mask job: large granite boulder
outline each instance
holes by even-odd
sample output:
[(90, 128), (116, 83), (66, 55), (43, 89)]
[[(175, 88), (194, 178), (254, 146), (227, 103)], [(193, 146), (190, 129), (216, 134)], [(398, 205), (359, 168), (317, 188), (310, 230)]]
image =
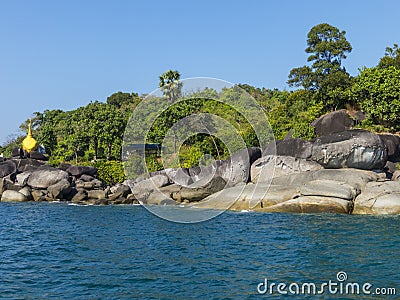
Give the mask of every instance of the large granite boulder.
[(281, 156), (289, 156), (297, 158), (307, 159), (311, 157), (312, 153), (312, 148), (313, 144), (309, 141), (306, 141), (299, 138), (286, 138), (283, 140), (275, 140), (276, 145), (275, 147), (268, 145), (263, 152), (262, 156), (276, 155)]
[(3, 178), (0, 178), (0, 196), (2, 195), (3, 191), (5, 191), (7, 188), (7, 180)]
[(44, 161), (47, 161), (48, 159), (49, 158), (45, 155), (37, 151), (32, 151), (29, 155), (30, 158), (33, 159)]
[(72, 175), (72, 176), (79, 177), (84, 174), (87, 175), (91, 176), (95, 176), (97, 173), (97, 168), (90, 166), (78, 166), (72, 165), (68, 167), (66, 171)]
[(7, 161), (0, 162), (0, 178), (3, 178), (9, 175), (13, 174), (17, 171), (17, 167), (16, 167), (15, 163), (10, 160), (5, 160)]
[(268, 155), (260, 158), (253, 163), (251, 167), (251, 181), (255, 183), (260, 182), (270, 182), (273, 177), (277, 177), (284, 176), (291, 174), (303, 172), (314, 171), (323, 169), (323, 167), (316, 162), (290, 156), (278, 156)]
[(322, 136), (347, 130), (352, 129), (354, 125), (354, 121), (347, 113), (345, 109), (341, 109), (343, 110), (334, 111), (325, 115), (321, 116), (310, 124), (313, 126), (317, 135), (318, 136)]
[(40, 167), (45, 166), (45, 162), (36, 160), (34, 159), (26, 158), (20, 159), (15, 158), (11, 159), (15, 164), (17, 167), (18, 172), (32, 172), (36, 170)]
[(338, 213), (347, 214), (351, 213), (353, 205), (351, 201), (344, 200), (339, 198), (332, 197), (310, 196), (303, 196), (298, 198), (290, 200), (265, 208), (261, 211), (268, 212), (273, 212), (296, 213)]
[(281, 185), (289, 187), (299, 187), (311, 181), (318, 180), (330, 180), (345, 183), (353, 187), (358, 190), (360, 190), (369, 182), (373, 181), (377, 181), (379, 177), (375, 172), (371, 171), (362, 170), (356, 169), (322, 169), (322, 170), (299, 173), (291, 174), (290, 175), (273, 178), (272, 183), (276, 185)]
[[(165, 171), (166, 175), (170, 178), (170, 182), (187, 187), (199, 181), (210, 180), (214, 177), (221, 177), (226, 181), (229, 186), (233, 186), (239, 183), (245, 183), (250, 181), (250, 165), (256, 160), (261, 157), (261, 150), (256, 147), (250, 148), (239, 150), (226, 160), (217, 160), (208, 166), (197, 166), (190, 168), (169, 169)], [(152, 173), (149, 175), (158, 174), (160, 173)]]
[(159, 190), (155, 190), (149, 194), (146, 199), (142, 200), (141, 200), (143, 204), (154, 205), (171, 205), (172, 203), (174, 204), (178, 203), (175, 200), (168, 196), (164, 193)]
[(197, 182), (187, 187), (182, 187), (179, 193), (180, 193), (181, 199), (189, 200), (189, 202), (195, 201), (199, 201), (205, 198), (210, 195), (220, 191), (225, 188), (226, 182), (222, 177), (217, 176), (206, 182), (201, 181), (197, 181)]
[(216, 166), (216, 176), (222, 177), (226, 182), (228, 186), (233, 186), (240, 183), (246, 183), (250, 181), (250, 167), (255, 161), (261, 157), (261, 150), (255, 147), (240, 150), (234, 154), (226, 160), (221, 162), (213, 162), (216, 164), (221, 164)]
[(102, 190), (89, 190), (88, 192), (87, 190), (87, 195), (88, 199), (103, 200), (105, 200), (107, 196), (106, 191)]
[(132, 194), (134, 195), (136, 199), (143, 201), (154, 191), (169, 184), (169, 179), (167, 176), (161, 175), (157, 175), (136, 183), (132, 186), (130, 186)]
[(22, 202), (27, 201), (27, 197), (23, 194), (18, 192), (19, 191), (7, 190), (3, 192), (1, 198), (1, 202)]
[(125, 185), (119, 185), (115, 191), (110, 195), (109, 194), (109, 198), (112, 202), (113, 201), (119, 198), (126, 198), (131, 192), (131, 190), (129, 186)]
[(251, 183), (247, 184), (240, 184), (233, 187), (227, 188), (209, 196), (201, 201), (190, 205), (196, 208), (225, 210), (228, 209), (238, 211), (245, 210), (249, 210), (249, 209), (258, 211), (270, 206), (289, 200), (299, 195), (299, 189), (296, 188), (278, 185), (271, 185), (263, 183), (254, 184)]
[(33, 200), (32, 199), (31, 189), (27, 186), (24, 187), (18, 191), (18, 192), (22, 194), (26, 197), (27, 201)]
[(393, 162), (393, 163), (400, 162), (400, 138), (398, 135), (390, 134), (379, 134), (379, 136), (385, 146), (386, 146), (388, 158), (388, 161)]
[(68, 196), (72, 189), (71, 184), (68, 179), (63, 179), (48, 187), (47, 190), (50, 197), (54, 199), (65, 199), (66, 196)]
[(24, 172), (16, 175), (16, 180), (15, 184), (21, 186), (25, 186), (27, 183), (29, 178), (32, 173), (33, 172)]
[(312, 153), (312, 159), (320, 164), (325, 168), (331, 169), (342, 168), (354, 168), (368, 170), (381, 169), (385, 166), (387, 159), (387, 153), (386, 148), (379, 136), (373, 133), (363, 130), (350, 130), (337, 133), (335, 133), (317, 138), (313, 144)]
[(394, 181), (387, 181), (383, 182), (373, 182), (367, 183), (361, 194), (355, 199), (353, 214), (374, 214), (378, 215), (383, 214), (400, 214), (400, 182)]
[(11, 157), (16, 158), (24, 158), (24, 150), (23, 152), (22, 148), (13, 148), (11, 152)]
[(88, 192), (86, 190), (82, 189), (77, 189), (76, 192), (71, 199), (72, 202), (75, 203), (80, 203), (88, 199)]
[[(169, 180), (169, 182), (175, 183), (182, 186), (187, 186), (193, 183), (194, 182), (190, 175), (189, 170), (188, 168), (180, 168), (176, 169), (169, 169), (165, 170), (165, 174)], [(152, 178), (156, 176), (160, 176), (164, 174), (162, 173), (161, 173), (154, 175), (154, 172), (151, 177)]]
[(354, 200), (356, 196), (361, 192), (353, 186), (352, 186), (347, 183), (330, 180), (315, 180), (311, 181), (300, 187), (300, 194), (304, 196), (316, 196), (331, 197), (338, 198), (346, 200)]
[(31, 187), (37, 189), (47, 189), (48, 187), (53, 185), (63, 180), (68, 180), (70, 175), (66, 172), (55, 168), (50, 167), (46, 167), (44, 168), (40, 168), (33, 172), (29, 177), (27, 184)]
[(392, 180), (395, 181), (400, 181), (400, 171), (398, 170), (397, 170), (393, 173)]

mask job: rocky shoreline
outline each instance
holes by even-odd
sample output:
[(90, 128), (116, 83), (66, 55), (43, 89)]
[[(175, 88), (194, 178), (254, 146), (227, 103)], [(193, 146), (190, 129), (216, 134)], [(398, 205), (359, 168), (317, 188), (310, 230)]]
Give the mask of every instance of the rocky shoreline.
[(104, 205), (113, 204), (181, 205), (210, 209), (252, 210), (265, 212), (326, 213), (360, 214), (400, 214), (400, 171), (396, 170), (396, 163), (400, 162), (400, 136), (388, 134), (380, 135), (362, 129), (349, 129), (346, 122), (342, 122), (338, 125), (328, 123), (335, 121), (335, 114), (343, 118), (343, 112), (339, 111), (325, 116), (326, 120), (320, 121), (323, 125), (323, 134), (311, 142), (290, 137), (272, 144), (262, 152), (260, 148), (251, 148), (240, 150), (225, 161), (216, 161), (206, 167), (171, 169), (150, 173), (143, 177), (112, 186), (106, 186), (96, 177), (97, 169), (93, 167), (62, 164), (57, 168), (47, 165), (44, 157), (39, 155), (28, 158), (20, 158), (0, 159), (0, 193), (2, 202), (29, 201), (65, 201), (78, 204)]

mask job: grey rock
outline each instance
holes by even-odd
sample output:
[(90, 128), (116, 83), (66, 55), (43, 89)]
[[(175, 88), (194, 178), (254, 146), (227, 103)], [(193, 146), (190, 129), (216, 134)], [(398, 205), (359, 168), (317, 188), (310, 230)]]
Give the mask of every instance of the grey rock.
[(171, 200), (175, 203), (176, 203), (175, 200), (174, 200), (165, 193), (160, 191), (161, 190), (154, 190), (144, 199), (139, 200), (144, 204), (153, 205), (159, 205), (163, 202), (170, 200)]
[(345, 200), (338, 198), (331, 197), (309, 196), (303, 196), (301, 197), (283, 202), (266, 208), (262, 211), (269, 212), (299, 213), (337, 213), (348, 214), (352, 211), (353, 203), (350, 201)]
[(9, 175), (14, 174), (17, 170), (17, 168), (14, 162), (10, 160), (5, 160), (7, 161), (0, 162), (0, 178), (3, 178)]
[(217, 176), (208, 181), (203, 182), (199, 181), (187, 187), (183, 187), (180, 191), (181, 199), (185, 199), (191, 201), (189, 202), (195, 201), (199, 201), (209, 196), (210, 195), (220, 191), (226, 186), (226, 181), (221, 177)]
[(71, 184), (68, 179), (63, 179), (52, 185), (47, 188), (48, 194), (51, 198), (56, 199), (65, 199), (66, 196), (70, 193), (72, 189)]
[(47, 167), (49, 168), (44, 168), (42, 169), (40, 168), (32, 173), (29, 177), (27, 184), (31, 187), (37, 189), (47, 189), (48, 187), (57, 183), (60, 181), (69, 179), (69, 176), (67, 172), (58, 169)]
[(355, 188), (360, 190), (369, 182), (378, 180), (378, 176), (375, 172), (371, 171), (362, 170), (356, 169), (325, 169), (321, 170), (292, 174), (285, 176), (274, 178), (271, 184), (288, 186), (299, 187), (311, 181), (316, 180), (331, 180), (346, 183)]
[(22, 149), (20, 148), (13, 148), (11, 152), (11, 157), (16, 158), (22, 158), (24, 157), (24, 153)]
[(395, 163), (400, 162), (400, 138), (398, 135), (390, 134), (379, 134), (379, 136), (383, 143), (386, 147), (388, 156), (388, 161)]
[(13, 158), (11, 161), (13, 161), (17, 167), (18, 172), (32, 172), (42, 167), (42, 168), (45, 167), (45, 162), (40, 161), (33, 159), (28, 158), (20, 159)]
[(244, 149), (238, 151), (226, 160), (221, 162), (216, 161), (213, 166), (216, 170), (215, 175), (222, 177), (226, 181), (228, 186), (233, 186), (240, 183), (246, 183), (250, 181), (250, 167), (255, 161), (261, 157), (261, 149), (254, 147), (250, 148)]
[(320, 164), (325, 168), (355, 168), (367, 170), (381, 169), (385, 166), (387, 159), (387, 154), (385, 145), (382, 142), (378, 135), (364, 130), (349, 130), (320, 137), (315, 140), (312, 151), (312, 159)]
[(322, 136), (334, 133), (336, 133), (351, 129), (354, 125), (354, 121), (347, 113), (345, 109), (334, 111), (325, 115), (321, 116), (310, 124), (314, 127), (317, 136)]
[(1, 202), (22, 202), (27, 201), (27, 197), (23, 194), (18, 192), (19, 191), (7, 190), (3, 192), (1, 198)]
[[(171, 169), (166, 172), (170, 182), (172, 182), (182, 186), (187, 186), (193, 183), (194, 182), (193, 178), (191, 178), (188, 168), (180, 168), (176, 169)], [(158, 176), (160, 175), (155, 175)]]
[(96, 179), (94, 177), (89, 175), (84, 174), (82, 175), (81, 175), (79, 179), (82, 181), (86, 182), (90, 182)]
[(86, 191), (82, 189), (78, 189), (76, 194), (72, 197), (71, 201), (74, 203), (79, 203), (88, 199), (88, 195), (87, 191)]
[(25, 186), (25, 187), (18, 191), (19, 193), (23, 194), (26, 198), (28, 200), (32, 200), (32, 196), (31, 191), (29, 187)]
[(372, 182), (368, 183), (362, 191), (360, 195), (355, 199), (355, 202), (353, 214), (373, 214), (377, 215), (386, 214), (400, 214), (400, 182), (396, 181), (387, 181), (383, 182)]
[(252, 209), (250, 210), (261, 211), (267, 207), (289, 200), (299, 195), (299, 189), (294, 187), (289, 187), (285, 185), (271, 185), (263, 183), (254, 184), (250, 183), (248, 184), (242, 184), (221, 190), (221, 191), (211, 195), (199, 202), (192, 203), (191, 206), (199, 208), (224, 210), (228, 209), (238, 211)]
[(5, 191), (7, 188), (7, 180), (3, 178), (0, 178), (0, 196), (2, 195), (3, 191)]
[(388, 172), (393, 174), (397, 169), (396, 165), (397, 164), (389, 161), (387, 161), (386, 166), (385, 164), (384, 170), (388, 171)]
[(294, 157), (288, 156), (276, 156), (270, 155), (268, 156), (264, 156), (260, 158), (253, 163), (251, 167), (251, 180), (253, 183), (262, 182), (270, 182), (273, 177), (288, 176), (286, 175), (303, 172), (322, 170), (324, 168), (316, 162)]
[(46, 192), (42, 190), (32, 190), (31, 193), (32, 197), (34, 201), (46, 201)]
[(71, 165), (66, 171), (72, 175), (78, 177), (85, 174), (86, 175), (88, 175), (93, 176), (97, 174), (97, 168), (89, 166), (79, 166)]
[(398, 170), (394, 172), (392, 178), (393, 181), (400, 181), (400, 171)]
[(94, 183), (92, 182), (84, 182), (81, 184), (79, 184), (79, 187), (81, 187), (87, 190), (90, 190), (94, 189)]
[(60, 163), (60, 166), (59, 164), (58, 169), (60, 169), (64, 171), (67, 171), (69, 167), (73, 166), (72, 164), (66, 163)]
[(32, 151), (29, 155), (30, 158), (33, 159), (37, 160), (46, 161), (48, 160), (48, 157), (45, 155), (37, 151)]
[(6, 189), (8, 190), (19, 191), (21, 188), (22, 187), (16, 184), (8, 178), (4, 178), (6, 182)]
[(104, 187), (104, 186), (103, 182), (98, 179), (95, 179), (90, 182), (92, 183), (94, 188), (96, 189), (100, 189)]
[(312, 148), (313, 144), (309, 141), (306, 141), (299, 138), (286, 138), (280, 141), (278, 140), (275, 141), (275, 146), (269, 144), (263, 152), (262, 156), (276, 155), (279, 156), (289, 156), (297, 158), (307, 159), (311, 157), (312, 153)]
[(20, 185), (18, 186), (23, 186), (27, 185), (28, 180), (32, 172), (24, 172), (16, 175), (16, 180), (15, 184)]
[(110, 195), (109, 194), (109, 199), (112, 201), (116, 200), (118, 198), (125, 198), (130, 194), (131, 190), (128, 186), (123, 185), (119, 185), (117, 189)]
[(169, 184), (169, 180), (166, 176), (162, 175), (156, 175), (156, 176), (149, 178), (134, 184), (131, 188), (132, 193), (135, 195), (136, 199), (138, 199), (142, 200), (143, 198), (147, 198), (150, 193), (168, 184)]
[[(120, 184), (117, 184), (117, 185), (110, 187), (110, 193), (113, 194), (115, 193), (120, 186)], [(127, 185), (126, 185), (126, 186), (130, 187)]]
[(181, 186), (177, 184), (173, 184), (160, 188), (159, 189), (160, 191), (167, 194), (169, 197), (173, 194), (171, 193), (179, 192), (182, 187), (183, 186)]
[(311, 181), (300, 187), (300, 191), (301, 195), (306, 196), (321, 196), (339, 198), (346, 200), (353, 200), (361, 192), (354, 187), (346, 183), (330, 180), (315, 180)]
[(101, 190), (89, 190), (88, 192), (87, 190), (87, 195), (88, 199), (94, 199), (101, 200), (106, 198), (106, 194), (105, 191)]
[(167, 206), (175, 205), (177, 204), (176, 201), (175, 201), (172, 199), (165, 199), (161, 201), (159, 205), (165, 206), (169, 205)]

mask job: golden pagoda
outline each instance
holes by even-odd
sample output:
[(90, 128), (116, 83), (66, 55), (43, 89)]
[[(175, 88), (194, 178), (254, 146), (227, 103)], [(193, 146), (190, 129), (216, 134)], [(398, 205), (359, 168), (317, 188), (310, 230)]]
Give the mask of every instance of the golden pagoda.
[(29, 153), (32, 151), (36, 150), (38, 147), (38, 142), (33, 138), (32, 134), (31, 125), (31, 121), (29, 124), (27, 137), (23, 140), (22, 145), (23, 150), (27, 151)]

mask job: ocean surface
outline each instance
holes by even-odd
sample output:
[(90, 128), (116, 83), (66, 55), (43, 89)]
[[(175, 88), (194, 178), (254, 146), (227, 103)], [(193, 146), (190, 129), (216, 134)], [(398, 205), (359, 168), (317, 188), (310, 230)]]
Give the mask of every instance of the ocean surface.
[[(140, 206), (71, 206), (64, 203), (0, 203), (0, 299), (266, 299), (270, 298), (313, 299), (385, 299), (391, 297), (372, 295), (376, 288), (396, 288), (397, 295), (390, 298), (400, 299), (400, 216), (383, 217), (321, 214), (275, 214), (226, 212), (211, 220), (195, 224), (178, 224), (158, 218)], [(289, 292), (287, 296), (264, 288), (272, 282), (290, 285), (296, 293), (295, 284), (314, 283), (318, 286), (330, 280), (337, 283), (369, 283), (373, 286), (368, 291), (372, 294), (335, 294), (325, 290), (318, 296), (305, 293), (300, 295)], [(166, 208), (175, 210), (179, 214), (179, 208)]]

